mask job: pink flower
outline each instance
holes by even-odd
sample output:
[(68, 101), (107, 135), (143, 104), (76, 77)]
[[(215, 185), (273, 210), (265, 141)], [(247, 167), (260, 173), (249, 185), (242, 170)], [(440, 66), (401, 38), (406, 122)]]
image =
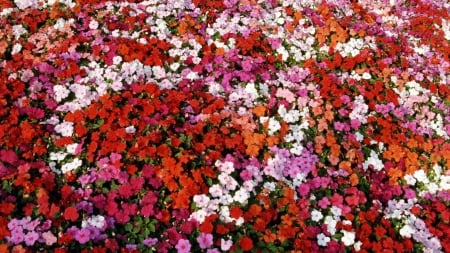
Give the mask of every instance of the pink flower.
[(42, 237), (44, 240), (45, 244), (49, 246), (54, 244), (55, 242), (56, 244), (57, 239), (55, 235), (52, 235), (54, 234), (50, 231), (49, 231), (42, 233)]
[(210, 247), (213, 243), (213, 235), (211, 234), (201, 233), (197, 239), (197, 241), (199, 244), (200, 248), (205, 249)]
[(86, 227), (75, 232), (74, 239), (78, 241), (81, 244), (87, 243), (90, 239), (91, 231), (88, 229)]
[(224, 251), (228, 251), (231, 247), (233, 245), (233, 241), (231, 240), (227, 240), (221, 239), (221, 250)]
[(36, 7), (38, 3), (37, 0), (16, 0), (14, 1), (17, 7), (21, 10), (23, 10), (30, 7)]
[(176, 247), (178, 253), (186, 253), (190, 252), (191, 246), (191, 245), (188, 240), (184, 239), (180, 239), (176, 245), (175, 247)]
[(27, 233), (24, 238), (25, 243), (28, 247), (29, 246), (35, 245), (34, 244), (39, 237), (39, 234), (37, 232), (33, 231), (28, 233)]

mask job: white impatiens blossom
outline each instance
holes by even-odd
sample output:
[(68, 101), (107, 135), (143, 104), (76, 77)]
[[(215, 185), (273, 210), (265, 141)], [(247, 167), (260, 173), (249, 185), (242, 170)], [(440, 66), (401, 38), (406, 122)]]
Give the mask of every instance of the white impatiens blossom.
[(50, 152), (50, 160), (55, 161), (60, 161), (64, 160), (67, 155), (67, 153), (59, 152)]
[(237, 202), (242, 203), (240, 204), (245, 204), (249, 198), (250, 196), (249, 192), (246, 189), (242, 187), (237, 191), (236, 191), (234, 196), (233, 199)]
[(19, 9), (22, 10), (27, 9), (25, 8), (30, 8), (37, 7), (38, 5), (38, 0), (15, 0), (14, 2)]
[(351, 231), (342, 230), (343, 236), (341, 239), (345, 246), (350, 246), (354, 244), (355, 242), (355, 232)]
[(372, 150), (371, 149), (370, 156), (364, 161), (363, 166), (364, 170), (367, 170), (369, 167), (369, 165), (372, 165), (374, 170), (378, 171), (382, 170), (384, 167), (382, 160), (380, 160), (376, 152)]
[(71, 91), (64, 86), (62, 85), (55, 85), (54, 87), (53, 85), (54, 97), (57, 102), (61, 102), (61, 101), (69, 96), (70, 92)]
[(73, 122), (69, 122), (65, 121), (55, 126), (55, 131), (65, 137), (67, 137), (72, 136), (74, 128), (74, 124)]
[(100, 215), (94, 215), (83, 221), (81, 227), (84, 228), (91, 226), (100, 229), (104, 228), (106, 224), (106, 220), (104, 216)]
[(450, 41), (450, 20), (442, 19), (442, 30), (444, 33), (444, 37), (445, 39)]
[(400, 230), (399, 232), (401, 236), (408, 238), (412, 238), (410, 237), (416, 232), (415, 228), (408, 224), (405, 224)]
[(15, 43), (11, 52), (12, 55), (19, 53), (22, 49), (22, 45), (18, 43), (16, 43), (16, 45)]
[(82, 165), (82, 161), (78, 158), (76, 158), (71, 162), (67, 163), (63, 165), (62, 164), (61, 171), (62, 173), (66, 173), (74, 170), (78, 168)]
[(125, 128), (125, 132), (130, 134), (134, 134), (136, 132), (136, 128), (133, 126), (129, 126)]
[(327, 244), (331, 241), (330, 237), (329, 237), (322, 233), (321, 233), (317, 235), (317, 242), (319, 246), (325, 246), (323, 247), (327, 246)]
[(320, 221), (323, 217), (322, 211), (321, 213), (319, 210), (313, 210), (311, 213), (311, 219), (316, 222)]

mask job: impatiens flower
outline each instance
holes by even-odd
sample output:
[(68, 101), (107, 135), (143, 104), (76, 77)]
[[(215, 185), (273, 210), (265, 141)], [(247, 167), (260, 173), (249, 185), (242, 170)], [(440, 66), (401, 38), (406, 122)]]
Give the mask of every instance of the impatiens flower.
[(90, 239), (91, 235), (91, 230), (90, 230), (86, 228), (81, 228), (83, 229), (80, 229), (75, 232), (74, 239), (77, 240), (80, 244), (84, 244), (91, 240)]
[(253, 242), (250, 237), (245, 236), (247, 237), (243, 237), (239, 239), (239, 246), (241, 247), (243, 251), (249, 251), (254, 248)]
[(327, 246), (327, 245), (330, 241), (331, 240), (330, 237), (329, 237), (322, 233), (321, 233), (317, 235), (317, 238), (318, 242), (317, 242), (319, 246)]
[(213, 235), (211, 234), (200, 233), (200, 234), (197, 239), (197, 241), (199, 244), (200, 248), (205, 249), (210, 247), (213, 243)]
[(148, 238), (143, 240), (143, 244), (150, 247), (154, 245), (158, 242), (158, 239), (156, 238)]
[(184, 239), (180, 239), (177, 243), (175, 247), (176, 248), (178, 253), (186, 253), (190, 252), (191, 246), (190, 242), (188, 240)]
[(400, 232), (400, 236), (401, 234), (402, 236), (407, 238), (411, 238), (412, 234), (413, 234), (417, 231), (413, 227), (408, 224), (405, 225), (401, 228), (399, 232)]
[(341, 239), (345, 246), (349, 246), (354, 244), (355, 242), (355, 232), (354, 232), (343, 230), (342, 233), (343, 233), (343, 237)]
[(63, 136), (67, 137), (72, 135), (74, 130), (74, 123), (72, 122), (67, 122), (65, 121), (61, 123), (56, 125), (55, 127), (55, 131)]
[(48, 246), (50, 246), (54, 244), (55, 242), (56, 244), (57, 239), (55, 235), (50, 231), (46, 231), (48, 232), (41, 233), (43, 234), (41, 235), (44, 240), (44, 243)]
[(38, 1), (36, 0), (15, 0), (14, 2), (19, 9), (22, 10), (26, 9), (27, 8), (33, 7), (37, 7), (38, 3)]
[(24, 239), (24, 241), (27, 246), (31, 246), (35, 244), (34, 243), (38, 240), (39, 236), (38, 232), (32, 231), (25, 234)]
[(221, 250), (224, 251), (228, 251), (231, 247), (233, 245), (233, 241), (231, 240), (227, 240), (221, 239)]

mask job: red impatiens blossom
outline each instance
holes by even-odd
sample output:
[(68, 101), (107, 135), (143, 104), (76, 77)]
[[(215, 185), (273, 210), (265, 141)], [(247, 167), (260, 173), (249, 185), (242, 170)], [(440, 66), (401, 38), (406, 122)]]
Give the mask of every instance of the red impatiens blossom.
[(244, 251), (251, 251), (249, 250), (253, 249), (254, 245), (253, 246), (253, 241), (250, 237), (246, 236), (239, 239), (239, 245), (242, 249)]
[(66, 220), (75, 221), (79, 218), (79, 214), (77, 208), (73, 206), (70, 206), (64, 210), (64, 214), (63, 215)]

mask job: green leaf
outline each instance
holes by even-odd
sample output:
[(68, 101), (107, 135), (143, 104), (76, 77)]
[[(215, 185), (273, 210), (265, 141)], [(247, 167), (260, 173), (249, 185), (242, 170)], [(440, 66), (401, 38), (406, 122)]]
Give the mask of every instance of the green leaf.
[(131, 223), (127, 223), (124, 228), (125, 228), (126, 231), (131, 232), (133, 229), (133, 225)]

